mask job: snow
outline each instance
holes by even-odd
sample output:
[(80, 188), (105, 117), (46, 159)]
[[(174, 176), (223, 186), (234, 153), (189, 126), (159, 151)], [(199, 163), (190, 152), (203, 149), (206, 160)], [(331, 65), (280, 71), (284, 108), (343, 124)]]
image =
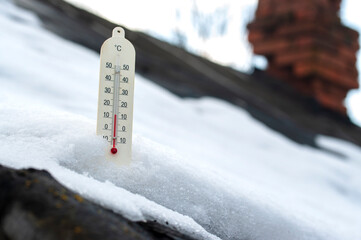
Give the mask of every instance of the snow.
[(140, 76), (136, 75), (134, 117), (133, 162), (127, 167), (105, 161), (103, 155), (104, 141), (95, 135), (99, 58), (97, 54), (77, 45), (59, 38), (43, 29), (38, 19), (29, 12), (19, 9), (8, 1), (1, 1), (0, 9), (0, 82), (0, 164), (16, 168), (32, 167), (48, 170), (58, 181), (87, 198), (135, 221), (155, 220), (200, 239), (336, 239), (356, 240), (361, 238), (361, 148), (346, 142), (322, 136), (318, 136), (317, 143), (340, 154), (338, 155), (294, 143), (256, 121), (241, 109), (219, 100), (210, 98), (194, 99), (180, 99)]

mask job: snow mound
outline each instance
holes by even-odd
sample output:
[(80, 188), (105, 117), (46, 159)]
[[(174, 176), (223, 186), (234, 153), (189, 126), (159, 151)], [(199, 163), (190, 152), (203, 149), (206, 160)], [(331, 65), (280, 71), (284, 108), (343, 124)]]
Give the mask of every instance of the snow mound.
[[(19, 107), (8, 107), (0, 105), (0, 163), (15, 168), (33, 167), (50, 171), (55, 178), (66, 186), (99, 204), (113, 210), (134, 221), (155, 220), (187, 234), (194, 236), (200, 239), (218, 239), (206, 231), (191, 218), (168, 209), (138, 194), (133, 193), (115, 185), (105, 175), (114, 173), (109, 168), (116, 170), (125, 169), (121, 166), (114, 166), (104, 161), (104, 154), (105, 142), (93, 133), (94, 122), (78, 115), (61, 112), (37, 109), (27, 109)], [(90, 175), (90, 169), (99, 167), (104, 170), (102, 179), (96, 180)], [(75, 173), (72, 169), (80, 170), (82, 174)], [(66, 164), (70, 168), (65, 168)]]

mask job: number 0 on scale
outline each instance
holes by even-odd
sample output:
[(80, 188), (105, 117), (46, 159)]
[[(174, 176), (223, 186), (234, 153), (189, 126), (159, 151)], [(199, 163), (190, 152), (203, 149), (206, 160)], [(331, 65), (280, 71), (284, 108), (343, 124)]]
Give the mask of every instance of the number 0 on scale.
[(106, 150), (106, 158), (110, 160), (114, 160), (121, 163), (130, 163), (131, 159), (133, 110), (134, 82), (135, 72), (135, 50), (133, 46), (125, 37), (124, 29), (120, 27), (116, 27), (113, 31), (112, 36), (103, 43), (100, 53), (100, 70), (99, 91), (98, 104), (97, 127), (97, 135), (100, 135), (108, 142)]

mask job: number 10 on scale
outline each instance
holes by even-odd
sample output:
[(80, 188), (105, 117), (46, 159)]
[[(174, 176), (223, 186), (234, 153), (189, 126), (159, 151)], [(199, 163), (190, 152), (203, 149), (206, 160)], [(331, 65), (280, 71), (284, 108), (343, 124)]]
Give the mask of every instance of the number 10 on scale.
[(135, 51), (133, 46), (125, 37), (124, 30), (120, 27), (116, 27), (113, 31), (112, 37), (106, 40), (101, 47), (100, 58), (100, 70), (99, 91), (98, 104), (97, 127), (97, 134), (103, 137), (107, 142), (107, 147), (105, 150), (107, 159), (116, 161), (120, 163), (130, 163), (131, 159), (133, 110), (134, 86), (135, 68)]

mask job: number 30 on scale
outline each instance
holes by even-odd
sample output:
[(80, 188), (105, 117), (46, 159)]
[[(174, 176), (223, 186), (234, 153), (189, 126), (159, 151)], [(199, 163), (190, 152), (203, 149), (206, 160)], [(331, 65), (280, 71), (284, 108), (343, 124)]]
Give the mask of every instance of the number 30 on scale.
[(124, 30), (120, 27), (116, 27), (113, 31), (112, 37), (106, 40), (101, 47), (100, 56), (99, 96), (98, 97), (97, 134), (103, 137), (107, 142), (107, 146), (105, 150), (106, 159), (116, 161), (123, 164), (130, 163), (132, 150), (132, 134), (133, 112), (134, 87), (135, 67), (135, 50), (132, 44), (126, 39)]

